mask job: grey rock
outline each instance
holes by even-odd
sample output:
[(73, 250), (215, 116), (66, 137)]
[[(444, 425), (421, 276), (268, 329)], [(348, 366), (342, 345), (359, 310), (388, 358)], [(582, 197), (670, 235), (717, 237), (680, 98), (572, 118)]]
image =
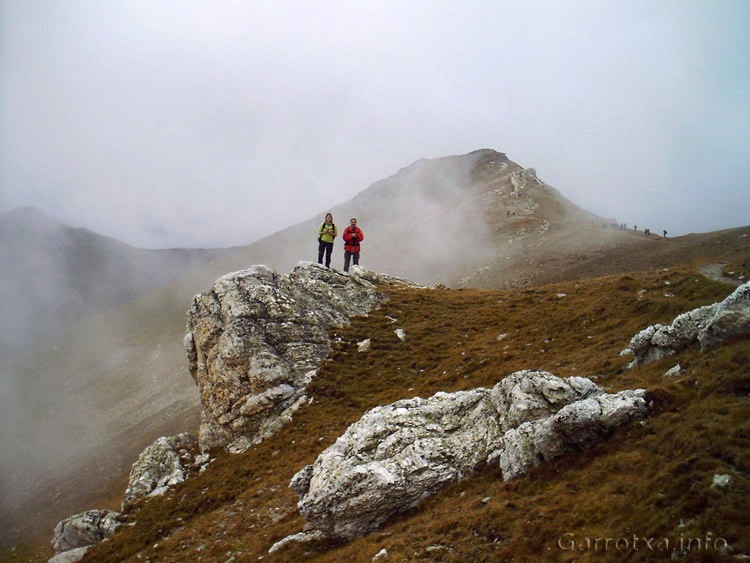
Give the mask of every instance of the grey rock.
[(697, 308), (676, 317), (670, 326), (656, 324), (643, 329), (631, 339), (630, 348), (633, 352), (635, 358), (628, 366), (632, 368), (670, 356), (687, 347), (698, 342), (703, 350), (716, 345), (727, 339), (750, 333), (750, 282), (740, 286), (722, 302)]
[(90, 550), (92, 546), (87, 546), (73, 549), (60, 553), (48, 560), (48, 563), (76, 563), (82, 560), (86, 553)]
[(679, 363), (678, 363), (663, 374), (663, 377), (675, 377), (683, 373), (683, 369)]
[(143, 451), (133, 465), (130, 473), (129, 482), (122, 501), (122, 512), (128, 512), (138, 500), (147, 496), (154, 496), (165, 493), (169, 486), (185, 480), (188, 467), (194, 463), (188, 450), (196, 445), (196, 438), (187, 432), (171, 437), (160, 437)]
[(307, 532), (303, 532), (285, 537), (272, 545), (268, 553), (274, 553), (282, 549), (291, 544), (305, 544), (327, 540), (328, 536), (322, 532), (317, 530)]
[(523, 423), (516, 428), (510, 430), (504, 435), (501, 447), (491, 455), (491, 459), (496, 460), (506, 480), (521, 476), (531, 467), (542, 461), (558, 458), (571, 449), (590, 446), (616, 427), (634, 418), (640, 418), (646, 414), (646, 405), (643, 390), (628, 390), (613, 395), (605, 394), (574, 402), (565, 406), (552, 416), (538, 420)]
[(70, 517), (58, 523), (54, 531), (52, 546), (57, 554), (84, 547), (93, 545), (112, 535), (122, 525), (118, 520), (119, 513), (107, 510), (89, 510)]
[(505, 479), (515, 477), (542, 460), (557, 457), (572, 448), (584, 447), (597, 440), (617, 425), (647, 412), (642, 390), (608, 395), (588, 379), (577, 377), (562, 379), (541, 371), (521, 371), (506, 377), (491, 390), (481, 388), (453, 393), (439, 393), (427, 399), (415, 398), (372, 409), (354, 424), (311, 464), (297, 474), (290, 485), (301, 497), (297, 507), (312, 527), (334, 537), (350, 539), (370, 532), (392, 516), (407, 509), (452, 483), (465, 478), (487, 463), (499, 466)]
[(711, 487), (725, 488), (731, 485), (732, 481), (731, 475), (727, 474), (714, 474)]
[(195, 297), (187, 316), (187, 333), (184, 340), (191, 374), (199, 388), (203, 407), (199, 441), (202, 450), (223, 446), (232, 451), (241, 451), (275, 433), (305, 401), (304, 390), (330, 349), (328, 329), (347, 325), (351, 316), (366, 314), (385, 300), (386, 295), (376, 288), (380, 284), (417, 285), (410, 282), (354, 267), (348, 275), (315, 264), (302, 262), (288, 275), (281, 275), (266, 266), (259, 265), (218, 278), (211, 290)]

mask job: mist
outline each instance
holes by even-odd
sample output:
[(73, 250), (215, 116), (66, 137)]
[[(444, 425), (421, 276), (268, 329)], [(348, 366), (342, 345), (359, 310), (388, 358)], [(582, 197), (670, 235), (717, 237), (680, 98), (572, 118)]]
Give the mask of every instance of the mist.
[[(87, 273), (79, 279), (53, 254), (21, 251), (29, 236), (20, 235), (1, 251), (2, 376), (0, 382), (1, 504), (9, 507), (55, 470), (84, 461), (99, 447), (129, 432), (141, 438), (162, 430), (160, 423), (193, 413), (198, 394), (188, 376), (181, 341), (185, 311), (194, 292), (206, 290), (217, 275), (261, 262), (287, 273), (298, 261), (317, 259), (316, 228), (330, 210), (341, 232), (354, 216), (364, 232), (361, 265), (428, 284), (454, 282), (488, 260), (490, 228), (482, 219), (482, 202), (465, 196), (472, 160), (441, 159), (428, 165), (420, 159), (462, 155), (486, 146), (504, 152), (521, 166), (530, 167), (571, 201), (596, 214), (675, 235), (750, 224), (750, 158), (750, 39), (745, 31), (750, 5), (740, 1), (637, 1), (619, 5), (590, 2), (335, 2), (158, 2), (91, 3), (80, 0), (6, 0), (0, 4), (0, 214), (31, 204), (66, 224), (91, 230), (132, 246), (107, 262), (91, 262), (95, 247), (81, 250), (77, 263)], [(133, 249), (239, 247), (255, 242), (251, 247), (179, 258), (132, 256)], [(133, 441), (113, 464), (128, 465), (139, 445)], [(332, 267), (343, 267), (341, 238), (336, 241)], [(148, 293), (171, 281), (178, 285)], [(100, 471), (110, 471), (99, 455)]]
[(740, 1), (594, 3), (586, 1), (517, 3), (507, 2), (320, 2), (310, 5), (286, 2), (162, 2), (92, 3), (80, 1), (6, 0), (0, 9), (0, 213), (25, 204), (39, 206), (68, 224), (79, 225), (143, 248), (236, 246), (249, 243), (344, 202), (370, 184), (419, 159), (466, 153), (486, 146), (504, 152), (521, 165), (534, 168), (569, 199), (597, 214), (678, 234), (747, 224), (750, 206), (744, 195), (750, 166), (750, 44), (745, 29), (750, 6)]

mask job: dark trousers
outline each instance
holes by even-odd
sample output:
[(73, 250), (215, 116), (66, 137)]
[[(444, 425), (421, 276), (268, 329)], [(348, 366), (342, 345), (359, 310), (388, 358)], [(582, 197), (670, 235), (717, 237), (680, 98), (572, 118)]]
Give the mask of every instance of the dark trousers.
[(325, 253), (325, 267), (330, 268), (331, 257), (333, 246), (333, 242), (326, 242), (321, 240), (319, 241), (318, 258), (318, 263), (321, 264), (323, 263), (323, 257)]
[(344, 271), (348, 273), (350, 265), (350, 260), (354, 259), (353, 260), (353, 265), (359, 265), (359, 260), (360, 252), (351, 252), (345, 250), (344, 259)]

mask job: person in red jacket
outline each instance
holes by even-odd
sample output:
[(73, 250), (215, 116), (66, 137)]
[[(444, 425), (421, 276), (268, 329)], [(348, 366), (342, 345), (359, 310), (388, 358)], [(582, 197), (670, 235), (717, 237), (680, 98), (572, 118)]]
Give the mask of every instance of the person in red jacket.
[(359, 265), (360, 245), (364, 238), (362, 231), (357, 225), (357, 219), (353, 217), (350, 221), (350, 226), (346, 227), (343, 232), (344, 246), (344, 271), (348, 272), (352, 259), (354, 265)]

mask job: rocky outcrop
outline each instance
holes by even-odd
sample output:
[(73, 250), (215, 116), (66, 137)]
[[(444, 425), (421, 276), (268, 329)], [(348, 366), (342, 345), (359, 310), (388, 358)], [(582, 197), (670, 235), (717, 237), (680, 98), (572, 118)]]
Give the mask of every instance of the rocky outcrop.
[(515, 478), (540, 461), (557, 458), (571, 448), (588, 446), (618, 425), (632, 418), (646, 415), (644, 391), (624, 391), (610, 396), (588, 379), (576, 377), (561, 379), (545, 372), (523, 371), (508, 376), (490, 390), (482, 388), (454, 393), (439, 393), (427, 399), (415, 398), (372, 409), (353, 425), (312, 464), (296, 474), (289, 486), (301, 496), (298, 506), (301, 514), (308, 520), (310, 529), (338, 538), (349, 539), (371, 532), (390, 517), (407, 509), (451, 483), (465, 478), (488, 463), (499, 468), (504, 479)]
[(129, 481), (122, 503), (123, 512), (129, 511), (138, 500), (147, 496), (155, 496), (164, 493), (170, 485), (176, 484), (185, 480), (187, 475), (187, 467), (194, 460), (190, 451), (196, 445), (197, 439), (189, 433), (184, 433), (171, 437), (160, 437), (141, 453), (131, 469)]
[(122, 525), (118, 520), (119, 513), (107, 510), (91, 510), (72, 516), (62, 521), (55, 527), (52, 545), (57, 554), (93, 545), (112, 535)]
[(634, 360), (629, 364), (631, 368), (667, 357), (698, 342), (703, 350), (727, 339), (750, 333), (750, 281), (740, 286), (722, 302), (698, 308), (677, 316), (670, 326), (655, 324), (641, 331), (631, 339), (630, 348), (634, 355)]
[(90, 545), (83, 547), (77, 548), (60, 553), (48, 560), (48, 563), (76, 563), (82, 560), (86, 553), (93, 547)]
[(355, 267), (347, 274), (327, 269), (316, 264), (302, 262), (288, 275), (282, 275), (263, 265), (226, 275), (217, 280), (210, 291), (196, 296), (188, 313), (187, 332), (184, 340), (191, 373), (200, 390), (203, 409), (199, 440), (202, 450), (225, 446), (231, 451), (241, 451), (271, 435), (290, 419), (292, 414), (305, 401), (304, 390), (330, 349), (328, 329), (348, 325), (350, 316), (366, 314), (387, 297), (377, 287), (382, 283), (414, 284)]

